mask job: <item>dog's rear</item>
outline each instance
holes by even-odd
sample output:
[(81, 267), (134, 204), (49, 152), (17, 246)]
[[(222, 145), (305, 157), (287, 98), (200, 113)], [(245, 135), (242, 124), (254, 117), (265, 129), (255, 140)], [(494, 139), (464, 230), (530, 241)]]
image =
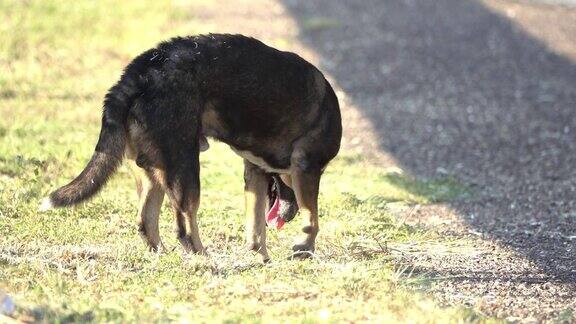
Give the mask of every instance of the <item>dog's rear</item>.
[(142, 76), (147, 75), (151, 69), (161, 69), (161, 62), (149, 59), (155, 56), (156, 49), (151, 49), (136, 57), (125, 69), (120, 79), (107, 93), (104, 100), (102, 122), (99, 138), (93, 155), (83, 171), (73, 180), (68, 184), (56, 190), (43, 200), (40, 209), (45, 210), (55, 207), (64, 207), (78, 204), (94, 196), (103, 186), (120, 165), (125, 155), (128, 138), (128, 117), (137, 98), (150, 88), (151, 80), (141, 80)]

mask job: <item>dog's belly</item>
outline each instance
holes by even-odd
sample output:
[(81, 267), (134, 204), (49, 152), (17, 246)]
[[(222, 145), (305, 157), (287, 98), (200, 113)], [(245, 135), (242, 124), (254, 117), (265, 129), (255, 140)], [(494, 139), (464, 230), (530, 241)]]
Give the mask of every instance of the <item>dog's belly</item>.
[(263, 158), (256, 156), (252, 153), (250, 151), (246, 151), (238, 150), (234, 148), (231, 146), (232, 150), (237, 154), (243, 158), (256, 165), (262, 169), (267, 172), (274, 173), (289, 173), (289, 169), (288, 168), (284, 169), (281, 169), (275, 168), (269, 165)]
[[(233, 118), (224, 119), (220, 117), (227, 114), (218, 110), (223, 108), (209, 101), (206, 105), (201, 117), (202, 127), (200, 146), (207, 149), (207, 145), (203, 145), (202, 137), (210, 137), (227, 144), (236, 154), (267, 172), (274, 173), (289, 173), (291, 151), (283, 149), (278, 149), (278, 146), (284, 147), (278, 143), (292, 143), (294, 135), (288, 137), (274, 138), (269, 134), (257, 136), (253, 135), (255, 125), (248, 123), (241, 123), (242, 120), (236, 120)], [(269, 127), (275, 129), (281, 126), (268, 124), (255, 126), (264, 128)], [(241, 109), (237, 114), (246, 114)], [(269, 117), (269, 121), (275, 118)], [(238, 111), (241, 108), (235, 107)]]

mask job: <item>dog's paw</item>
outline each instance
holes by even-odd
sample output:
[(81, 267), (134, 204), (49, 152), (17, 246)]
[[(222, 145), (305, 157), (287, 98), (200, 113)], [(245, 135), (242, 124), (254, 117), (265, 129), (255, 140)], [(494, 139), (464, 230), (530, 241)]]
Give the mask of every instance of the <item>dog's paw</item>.
[(203, 246), (197, 247), (194, 246), (193, 241), (190, 236), (186, 235), (186, 236), (179, 238), (179, 240), (186, 253), (192, 253), (205, 256), (209, 256), (208, 255), (207, 251)]
[(315, 248), (313, 243), (303, 242), (305, 243), (295, 244), (292, 248), (293, 252), (291, 257), (289, 258), (292, 259), (306, 259), (314, 257), (314, 254)]
[(148, 242), (146, 242), (148, 246), (148, 251), (159, 254), (165, 254), (169, 252), (169, 250), (165, 247), (163, 243), (160, 242), (159, 244), (155, 246), (151, 244)]
[(259, 252), (261, 248), (261, 244), (258, 242), (250, 242), (246, 244), (246, 247), (248, 251)]
[(247, 243), (246, 246), (247, 250), (250, 251), (255, 252), (261, 255), (263, 263), (265, 264), (270, 262), (270, 258), (268, 254), (265, 245), (264, 247), (258, 242), (253, 242), (251, 243)]

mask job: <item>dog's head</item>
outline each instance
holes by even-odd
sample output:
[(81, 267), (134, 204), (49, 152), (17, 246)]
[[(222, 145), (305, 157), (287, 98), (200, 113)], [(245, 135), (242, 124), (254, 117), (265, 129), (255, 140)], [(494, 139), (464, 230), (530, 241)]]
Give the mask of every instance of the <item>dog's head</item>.
[(298, 210), (298, 207), (295, 195), (292, 189), (283, 182), (278, 175), (270, 175), (268, 195), (269, 201), (268, 206), (267, 217), (272, 213), (277, 213), (277, 217), (281, 219), (285, 222), (291, 221), (295, 216)]

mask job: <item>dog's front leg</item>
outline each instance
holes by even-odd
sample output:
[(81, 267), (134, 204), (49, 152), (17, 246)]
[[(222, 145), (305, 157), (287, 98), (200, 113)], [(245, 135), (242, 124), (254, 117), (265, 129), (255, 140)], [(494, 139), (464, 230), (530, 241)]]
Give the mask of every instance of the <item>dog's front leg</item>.
[(262, 256), (264, 263), (269, 261), (266, 243), (265, 211), (268, 197), (268, 177), (263, 170), (246, 160), (244, 160), (245, 167), (244, 171), (245, 189), (245, 205), (246, 227), (246, 235), (247, 245), (249, 249), (257, 252)]
[(316, 170), (312, 171), (310, 170), (304, 171), (295, 169), (291, 174), (291, 185), (294, 190), (299, 208), (303, 218), (304, 224), (302, 230), (305, 234), (303, 241), (293, 246), (294, 257), (301, 258), (307, 258), (313, 255), (315, 248), (315, 240), (319, 231), (318, 212), (318, 197), (321, 172)]

